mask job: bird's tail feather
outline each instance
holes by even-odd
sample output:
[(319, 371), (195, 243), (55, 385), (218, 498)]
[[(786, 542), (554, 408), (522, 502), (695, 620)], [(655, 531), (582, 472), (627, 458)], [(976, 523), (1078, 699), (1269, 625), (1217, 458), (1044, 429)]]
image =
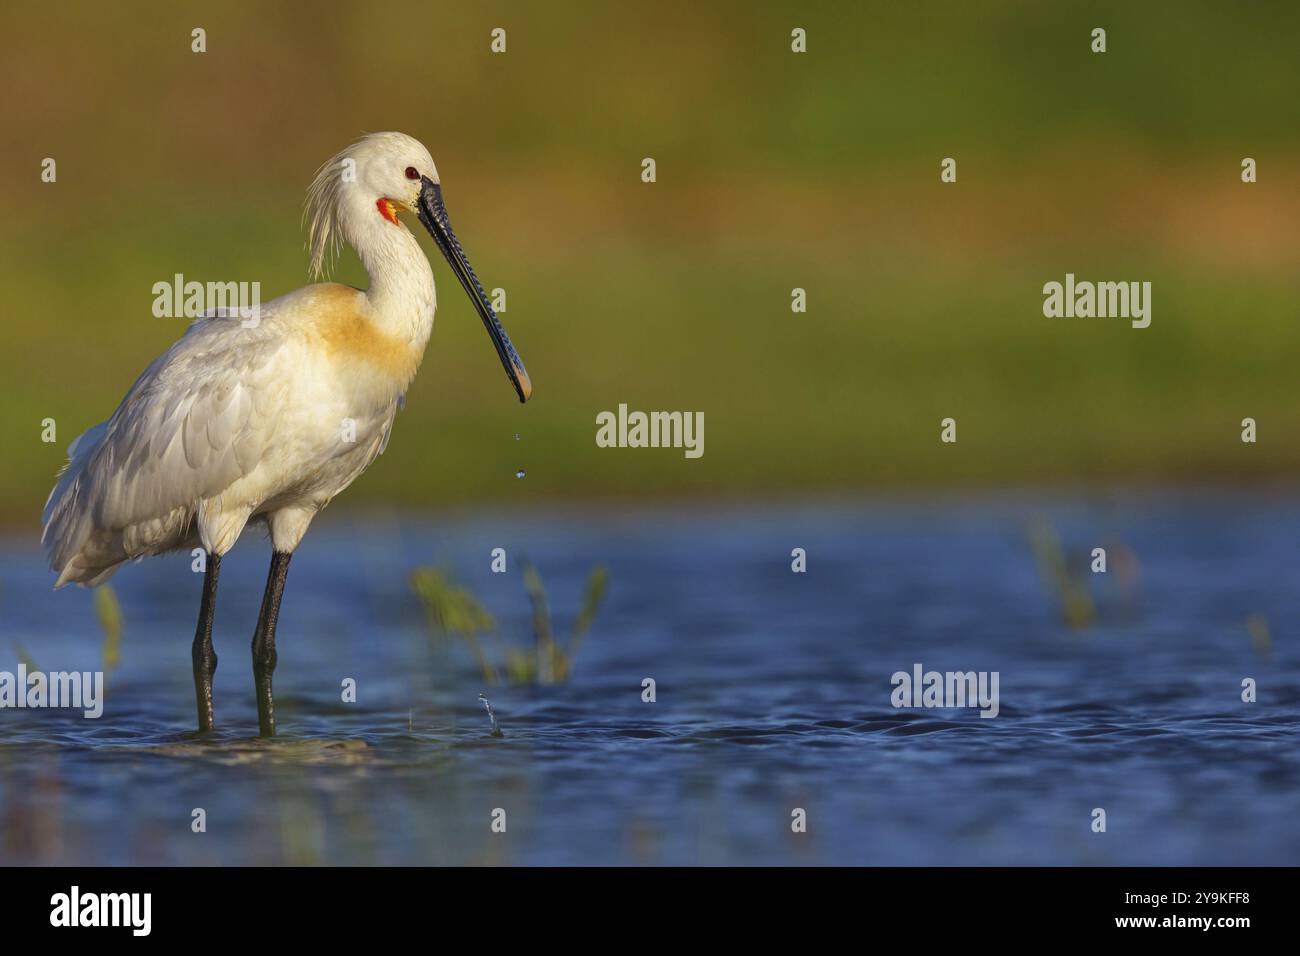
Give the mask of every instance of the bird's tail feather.
[(42, 542), (52, 570), (59, 572), (56, 588), (72, 582), (94, 585), (100, 583), (112, 574), (124, 558), (86, 554), (85, 550), (94, 528), (94, 502), (87, 467), (103, 440), (108, 423), (104, 422), (89, 429), (75, 440), (68, 449), (69, 461), (61, 472), (44, 508)]

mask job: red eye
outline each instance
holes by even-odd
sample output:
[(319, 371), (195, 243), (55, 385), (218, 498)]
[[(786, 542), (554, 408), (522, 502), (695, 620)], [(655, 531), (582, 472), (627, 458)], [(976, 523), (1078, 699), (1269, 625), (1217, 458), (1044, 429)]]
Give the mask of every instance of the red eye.
[(413, 180), (419, 179), (420, 175), (414, 167), (406, 167), (405, 174), (406, 178)]

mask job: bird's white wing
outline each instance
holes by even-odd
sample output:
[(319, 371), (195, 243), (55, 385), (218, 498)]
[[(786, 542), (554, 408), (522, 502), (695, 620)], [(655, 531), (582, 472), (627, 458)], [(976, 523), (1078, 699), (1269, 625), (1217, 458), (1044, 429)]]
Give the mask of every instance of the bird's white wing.
[(243, 328), (238, 320), (216, 318), (197, 321), (186, 335), (144, 373), (110, 420), (100, 453), (108, 458), (101, 468), (113, 477), (101, 501), (101, 520), (106, 527), (120, 527), (172, 507), (194, 503), (217, 494), (253, 469), (273, 441), (290, 377), (277, 374), (282, 343), (278, 338)]
[[(92, 533), (111, 534), (144, 525), (140, 540), (149, 539), (149, 523), (172, 522), (181, 513), (187, 523), (200, 501), (217, 495), (252, 470), (272, 446), (291, 377), (284, 366), (291, 361), (283, 338), (265, 313), (257, 326), (245, 327), (237, 317), (196, 319), (184, 336), (141, 374), (110, 419), (86, 433), (70, 450), (71, 462), (46, 503), (44, 540), (56, 569), (77, 553)], [(127, 557), (134, 552), (130, 541), (124, 543)]]

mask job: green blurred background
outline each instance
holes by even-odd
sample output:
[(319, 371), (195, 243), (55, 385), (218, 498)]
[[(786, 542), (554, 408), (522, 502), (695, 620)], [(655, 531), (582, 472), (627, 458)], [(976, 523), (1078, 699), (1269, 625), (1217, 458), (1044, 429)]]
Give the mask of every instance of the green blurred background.
[[(426, 142), (439, 166), (452, 219), (486, 286), (507, 289), (505, 321), (537, 386), (533, 402), (519, 406), (477, 318), (425, 236), (442, 294), (433, 340), (387, 453), (343, 500), (429, 506), (662, 497), (803, 495), (905, 486), (1281, 478), (1300, 470), (1296, 256), (1300, 248), (1300, 7), (1293, 3), (712, 4), (506, 3), (50, 3), (4, 10), (0, 82), (0, 284), (2, 295), (0, 522), (32, 531), (68, 442), (110, 412), (141, 369), (183, 331), (185, 321), (152, 317), (152, 285), (179, 272), (198, 281), (260, 281), (265, 300), (306, 282), (300, 205), (315, 168), (362, 132), (397, 128)], [(1070, 271), (1082, 279), (1152, 281), (1153, 325), (1141, 332), (1116, 319), (1046, 320), (1041, 287)], [(705, 412), (705, 454), (596, 448), (595, 415), (618, 407)], [(364, 286), (364, 273), (348, 251), (334, 278)], [(957, 418), (958, 444), (939, 443), (939, 420)], [(1257, 446), (1239, 441), (1244, 416), (1260, 422)], [(940, 184), (940, 159), (957, 158), (958, 183)], [(1244, 156), (1258, 160), (1259, 183), (1239, 181)], [(1089, 52), (1094, 26), (1108, 30), (1108, 53)], [(508, 53), (489, 52), (492, 28), (507, 29)], [(793, 287), (808, 289), (808, 313), (791, 314)], [(791, 28), (807, 30), (808, 53), (790, 52)], [(58, 183), (39, 181), (45, 156), (58, 160)], [(192, 28), (207, 30), (207, 53), (190, 52)], [(58, 421), (58, 443), (39, 441), (45, 417)], [(645, 156), (656, 158), (658, 182), (640, 182)]]

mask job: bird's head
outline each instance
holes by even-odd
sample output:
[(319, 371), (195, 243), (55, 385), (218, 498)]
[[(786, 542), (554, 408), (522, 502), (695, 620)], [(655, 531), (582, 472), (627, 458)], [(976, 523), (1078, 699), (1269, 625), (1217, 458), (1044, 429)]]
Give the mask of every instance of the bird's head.
[(429, 232), (479, 314), (521, 402), (526, 402), (532, 393), (531, 381), (521, 360), (490, 302), (453, 230), (444, 203), (438, 171), (429, 152), (417, 139), (395, 131), (369, 134), (331, 158), (321, 167), (309, 189), (305, 216), (308, 220), (312, 272), (322, 276), (341, 239), (357, 246), (362, 235), (376, 228), (406, 229), (398, 217), (399, 210), (411, 211)]

